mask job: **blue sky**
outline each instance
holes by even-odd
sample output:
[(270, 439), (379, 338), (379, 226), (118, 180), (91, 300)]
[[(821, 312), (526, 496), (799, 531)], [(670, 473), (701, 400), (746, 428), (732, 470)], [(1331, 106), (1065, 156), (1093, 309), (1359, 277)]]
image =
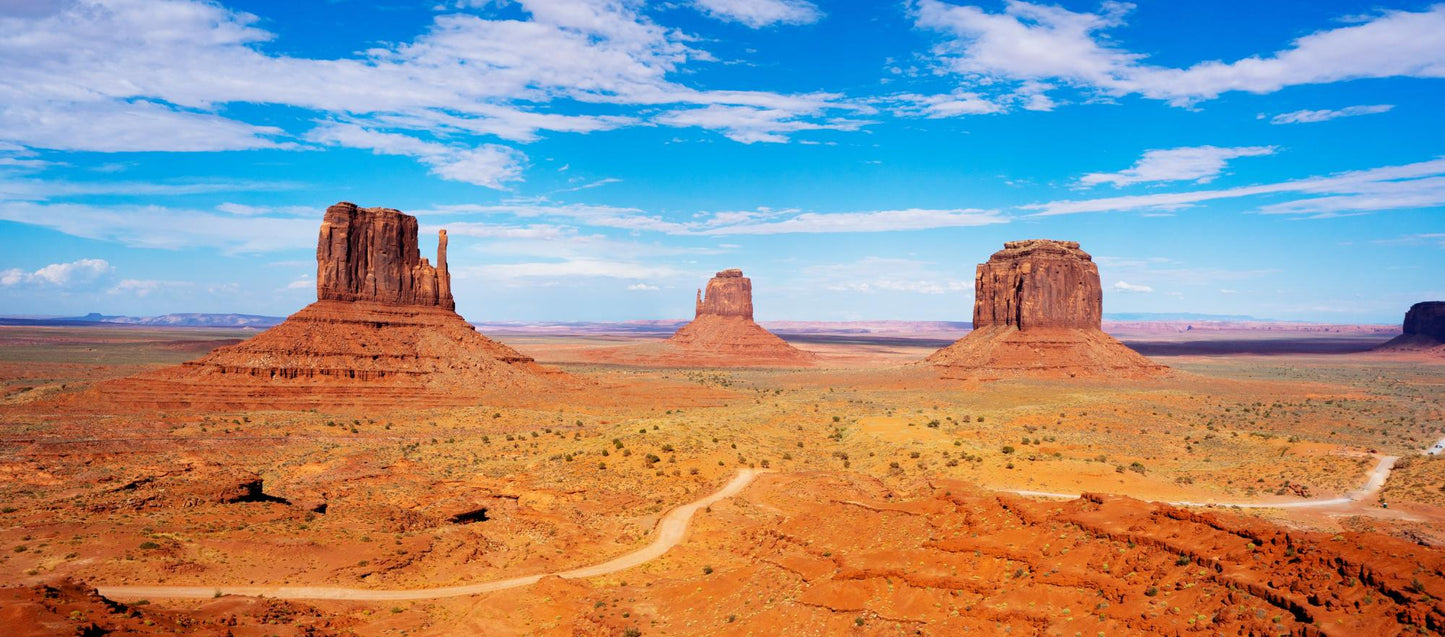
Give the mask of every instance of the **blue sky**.
[(434, 249), (434, 229), (449, 228), (458, 310), (472, 321), (686, 318), (696, 289), (716, 270), (740, 266), (753, 279), (760, 320), (969, 319), (973, 269), (1008, 239), (1077, 239), (1100, 263), (1107, 312), (1196, 312), (1333, 322), (1398, 322), (1411, 302), (1445, 297), (1445, 5), (1426, 2), (1081, 2), (741, 0), (457, 0), (412, 3), (147, 0), (9, 0), (0, 6), (0, 234), (0, 314), (235, 312), (286, 315), (314, 299), (314, 245), (321, 211), (336, 200), (399, 208), (422, 218), (424, 254)]

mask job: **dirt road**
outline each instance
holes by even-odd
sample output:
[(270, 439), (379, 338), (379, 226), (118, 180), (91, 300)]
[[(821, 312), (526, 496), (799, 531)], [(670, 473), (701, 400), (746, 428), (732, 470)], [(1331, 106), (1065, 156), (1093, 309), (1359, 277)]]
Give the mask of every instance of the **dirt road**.
[(621, 571), (656, 559), (681, 542), (695, 512), (741, 492), (763, 471), (755, 469), (743, 469), (721, 489), (701, 499), (669, 511), (658, 523), (654, 540), (645, 547), (603, 563), (559, 572), (545, 573), (467, 585), (424, 589), (365, 589), (326, 587), (254, 586), (97, 586), (100, 595), (116, 599), (154, 599), (172, 598), (202, 599), (225, 595), (257, 596), (285, 599), (306, 599), (380, 601), (415, 600), (465, 596), (530, 585), (547, 576), (555, 575), (564, 578), (587, 578)]
[[(1364, 486), (1341, 497), (1297, 500), (1233, 502), (1165, 501), (1158, 502), (1178, 506), (1211, 506), (1233, 508), (1285, 508), (1289, 509), (1345, 506), (1365, 500), (1377, 494), (1381, 490), (1398, 459), (1396, 456), (1376, 455), (1377, 463), (1367, 474), (1367, 479)], [(999, 491), (1034, 497), (1069, 499), (1077, 498), (1081, 494), (1071, 494), (1026, 490), (1000, 489)]]

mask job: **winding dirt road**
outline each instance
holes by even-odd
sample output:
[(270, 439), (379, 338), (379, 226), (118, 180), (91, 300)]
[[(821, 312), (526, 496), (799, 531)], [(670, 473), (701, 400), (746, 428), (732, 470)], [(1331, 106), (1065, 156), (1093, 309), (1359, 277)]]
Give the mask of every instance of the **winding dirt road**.
[(587, 578), (621, 571), (656, 559), (681, 542), (695, 512), (743, 491), (763, 470), (741, 469), (736, 476), (721, 489), (699, 500), (674, 508), (659, 521), (655, 539), (645, 547), (603, 563), (559, 572), (545, 573), (467, 585), (422, 589), (365, 589), (330, 587), (248, 586), (97, 586), (98, 593), (106, 597), (116, 599), (171, 598), (202, 599), (225, 595), (253, 596), (289, 599), (377, 601), (418, 600), (465, 596), (531, 585), (552, 574), (566, 579)]
[[(1341, 497), (1271, 502), (1209, 502), (1187, 501), (1157, 501), (1169, 505), (1197, 507), (1210, 506), (1232, 508), (1278, 508), (1287, 509), (1332, 507), (1347, 505), (1364, 500), (1377, 494), (1383, 487), (1399, 457), (1376, 455), (1377, 463), (1367, 474), (1367, 480), (1364, 486)], [(1033, 497), (1068, 499), (1078, 498), (1081, 494), (1073, 494), (1011, 489), (1001, 489), (997, 491)]]

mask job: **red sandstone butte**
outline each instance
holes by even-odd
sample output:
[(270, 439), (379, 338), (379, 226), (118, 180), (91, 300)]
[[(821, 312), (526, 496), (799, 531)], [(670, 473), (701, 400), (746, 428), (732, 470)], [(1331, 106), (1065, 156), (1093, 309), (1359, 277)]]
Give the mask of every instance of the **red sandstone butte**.
[(1016, 376), (1068, 377), (1083, 376), (1131, 377), (1157, 375), (1167, 371), (1101, 331), (1102, 291), (1097, 266), (1075, 241), (1040, 240), (1010, 241), (976, 269), (975, 285), (974, 330), (964, 338), (926, 358), (926, 362), (944, 369), (944, 377), (981, 378)]
[(447, 238), (445, 229), (440, 231), (436, 267), (418, 255), (418, 225), (415, 217), (388, 208), (360, 208), (348, 201), (329, 206), (322, 222), (317, 252), (317, 300), (370, 301), (393, 305), (437, 306), (449, 310), (455, 309), (446, 262)]
[(1408, 352), (1425, 352), (1445, 355), (1445, 301), (1429, 301), (1414, 304), (1407, 312), (1402, 327), (1402, 334), (1377, 348), (1385, 351)]
[(216, 349), (199, 360), (98, 387), (106, 403), (169, 408), (293, 404), (297, 405), (361, 403), (372, 405), (421, 401), (462, 404), (484, 390), (529, 388), (561, 374), (539, 366), (531, 358), (480, 334), (455, 311), (446, 259), (447, 238), (444, 230), (440, 232), (436, 266), (419, 256), (417, 218), (390, 208), (363, 208), (344, 202), (329, 207), (320, 228), (317, 252), (317, 301), (288, 317), (286, 321), (244, 342)]
[(585, 354), (589, 359), (601, 362), (678, 367), (791, 367), (812, 366), (816, 361), (816, 355), (796, 348), (757, 324), (753, 319), (752, 284), (739, 269), (728, 269), (717, 273), (697, 295), (694, 319), (665, 341), (637, 346), (593, 349)]
[(695, 318), (665, 341), (687, 360), (703, 365), (727, 366), (776, 365), (807, 365), (813, 363), (815, 356), (794, 347), (757, 324), (753, 319), (752, 284), (739, 268), (719, 271), (708, 283), (705, 292), (699, 290), (695, 310)]

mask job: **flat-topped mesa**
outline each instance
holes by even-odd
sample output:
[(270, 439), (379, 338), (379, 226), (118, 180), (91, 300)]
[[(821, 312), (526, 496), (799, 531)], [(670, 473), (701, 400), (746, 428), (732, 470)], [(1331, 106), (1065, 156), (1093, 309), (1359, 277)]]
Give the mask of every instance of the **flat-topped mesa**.
[(1402, 334), (1378, 347), (1379, 350), (1398, 352), (1426, 352), (1436, 355), (1445, 355), (1445, 301), (1428, 301), (1414, 304), (1406, 313), (1402, 327)]
[(361, 208), (350, 202), (341, 202), (327, 208), (320, 230), (317, 253), (317, 300), (368, 301), (389, 305), (440, 307), (449, 310), (455, 310), (446, 260), (447, 238), (445, 230), (440, 232), (436, 265), (421, 257), (418, 248), (418, 224), (415, 217), (390, 208)]
[(1024, 331), (1033, 328), (1071, 328), (1100, 329), (1102, 313), (1102, 290), (1097, 267), (1076, 241), (1037, 240), (1007, 241), (1004, 249), (993, 254), (987, 262), (977, 266), (975, 281), (975, 302), (973, 322), (975, 329), (998, 325), (1012, 326)]
[(1005, 242), (1005, 248), (977, 267), (975, 285), (974, 329), (962, 339), (928, 356), (926, 363), (942, 368), (945, 378), (1060, 377), (1144, 377), (1165, 374), (1168, 370), (1144, 357), (1101, 331), (1102, 291), (1097, 266), (1075, 241), (1028, 240)]
[(752, 288), (751, 279), (744, 277), (741, 269), (728, 269), (719, 272), (708, 282), (705, 296), (703, 291), (699, 289), (696, 304), (695, 318), (706, 315), (717, 316), (735, 316), (753, 320)]
[(1402, 327), (1404, 335), (1429, 337), (1439, 341), (1445, 341), (1445, 301), (1429, 301), (1414, 304), (1407, 312)]

